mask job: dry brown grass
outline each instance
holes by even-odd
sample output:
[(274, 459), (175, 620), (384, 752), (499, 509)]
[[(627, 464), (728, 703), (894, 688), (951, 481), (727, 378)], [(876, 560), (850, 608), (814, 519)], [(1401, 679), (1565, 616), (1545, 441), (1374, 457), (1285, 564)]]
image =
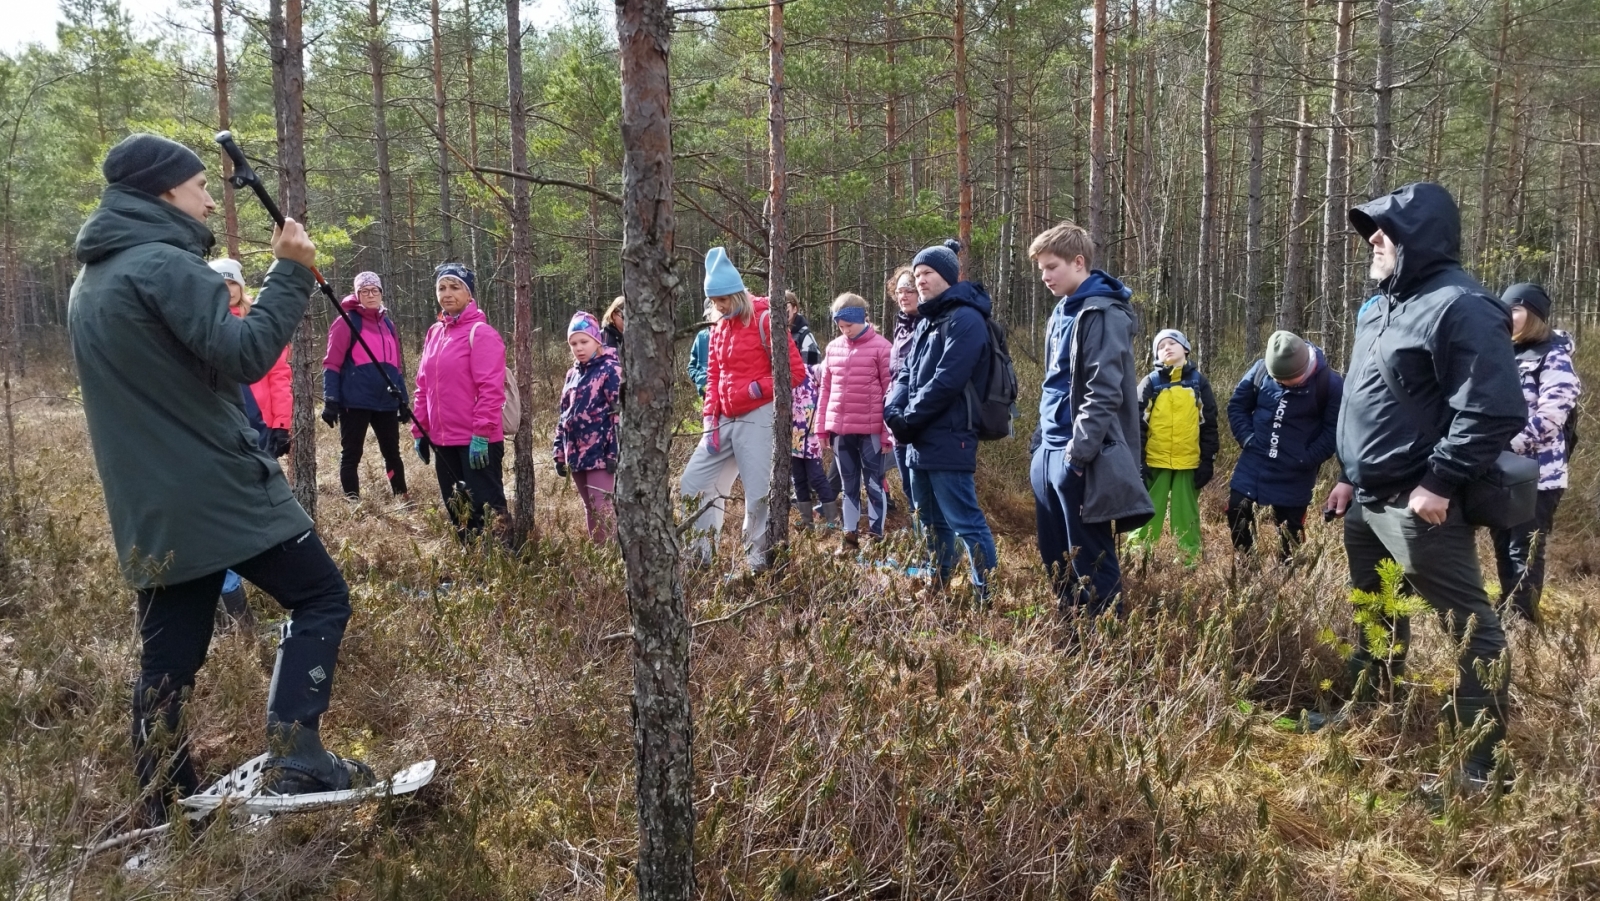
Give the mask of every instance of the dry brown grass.
[[(703, 897), (853, 899), (1591, 898), (1600, 895), (1600, 677), (1590, 640), (1597, 630), (1596, 517), (1580, 498), (1567, 502), (1554, 546), (1550, 626), (1514, 629), (1517, 791), (1500, 802), (1455, 804), (1435, 818), (1415, 799), (1416, 782), (1452, 748), (1437, 728), (1440, 691), (1453, 676), (1452, 650), (1441, 631), (1422, 624), (1408, 700), (1335, 735), (1300, 736), (1273, 728), (1277, 715), (1327, 700), (1319, 685), (1342, 667), (1318, 633), (1349, 630), (1336, 531), (1316, 523), (1302, 565), (1291, 572), (1227, 554), (1219, 485), (1206, 492), (1208, 561), (1192, 573), (1173, 564), (1170, 545), (1130, 573), (1131, 617), (1088, 630), (1075, 656), (1055, 650), (1062, 633), (1034, 564), (1023, 449), (1016, 442), (985, 447), (984, 497), (1001, 533), (1000, 594), (989, 612), (956, 601), (920, 603), (904, 575), (833, 558), (825, 538), (802, 538), (779, 574), (731, 584), (714, 571), (687, 573), (684, 594), (700, 622), (694, 641), (699, 878)], [(330, 745), (390, 768), (428, 754), (442, 765), (436, 782), (410, 801), (278, 818), (260, 827), (222, 821), (148, 845), (145, 867), (125, 870), (126, 853), (84, 854), (133, 799), (125, 710), (135, 657), (130, 595), (118, 579), (79, 410), (71, 402), (40, 400), (20, 406), (19, 517), (7, 534), (11, 554), (0, 605), (0, 894), (24, 898), (628, 898), (634, 841), (628, 646), (610, 637), (628, 623), (618, 555), (581, 540), (581, 512), (571, 489), (540, 469), (540, 539), (519, 559), (456, 548), (419, 467), (412, 479), (422, 510), (399, 513), (374, 493), (354, 507), (337, 496), (334, 441), (323, 443), (319, 525), (353, 586), (355, 610), (326, 727)], [(191, 708), (200, 766), (217, 775), (257, 752), (272, 646), (265, 634), (218, 640)], [(70, 378), (34, 368), (28, 392), (64, 395)], [(1593, 483), (1599, 440), (1587, 439), (1582, 474)], [(270, 600), (252, 596), (258, 613), (273, 616)]]

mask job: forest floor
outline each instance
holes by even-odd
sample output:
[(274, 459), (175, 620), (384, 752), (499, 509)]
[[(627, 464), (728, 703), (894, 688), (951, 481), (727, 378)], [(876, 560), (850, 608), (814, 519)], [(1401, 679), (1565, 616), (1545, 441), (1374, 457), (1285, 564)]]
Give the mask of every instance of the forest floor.
[[(720, 899), (1235, 899), (1597, 898), (1600, 889), (1600, 527), (1595, 505), (1600, 439), (1589, 439), (1558, 521), (1543, 628), (1512, 625), (1515, 791), (1430, 810), (1417, 787), (1463, 746), (1440, 725), (1439, 708), (1453, 677), (1453, 646), (1431, 619), (1420, 621), (1403, 699), (1321, 735), (1298, 735), (1278, 719), (1330, 701), (1351, 619), (1338, 527), (1315, 518), (1296, 567), (1230, 552), (1223, 519), (1225, 477), (1203, 492), (1207, 559), (1189, 572), (1169, 544), (1128, 574), (1129, 618), (1092, 627), (1071, 654), (1036, 562), (1024, 440), (985, 445), (979, 491), (999, 535), (1001, 566), (992, 610), (954, 599), (918, 601), (916, 583), (875, 558), (912, 552), (904, 532), (859, 561), (835, 558), (833, 532), (798, 537), (787, 565), (755, 580), (726, 582), (716, 570), (684, 574), (692, 620), (697, 837), (699, 896)], [(374, 446), (363, 463), (364, 499), (350, 504), (337, 492), (337, 442), (320, 428), (318, 526), (350, 582), (354, 609), (324, 730), (328, 746), (387, 771), (428, 756), (441, 765), (434, 784), (404, 801), (285, 816), (254, 826), (222, 819), (141, 847), (89, 855), (135, 799), (126, 716), (136, 661), (131, 594), (119, 577), (81, 413), (66, 365), (35, 362), (17, 393), (16, 488), (0, 607), (0, 896), (20, 898), (620, 899), (630, 897), (636, 840), (627, 607), (618, 553), (586, 543), (576, 495), (548, 469), (549, 411), (537, 409), (539, 538), (516, 560), (492, 549), (459, 549), (437, 506), (430, 474), (407, 455), (416, 509), (402, 511), (383, 490)], [(260, 631), (218, 634), (190, 708), (197, 763), (212, 778), (259, 753), (278, 608), (251, 588)], [(1582, 370), (1600, 387), (1600, 356), (1587, 355)]]

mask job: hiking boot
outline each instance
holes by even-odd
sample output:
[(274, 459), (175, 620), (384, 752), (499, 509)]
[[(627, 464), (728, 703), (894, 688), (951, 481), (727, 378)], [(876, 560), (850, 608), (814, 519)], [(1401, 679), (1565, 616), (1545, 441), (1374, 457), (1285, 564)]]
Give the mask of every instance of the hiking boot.
[(841, 537), (841, 545), (835, 553), (835, 557), (844, 557), (856, 555), (860, 550), (860, 540), (857, 532), (852, 531), (844, 533)]
[(268, 726), (268, 745), (270, 757), (264, 764), (262, 786), (263, 794), (292, 795), (353, 789), (373, 785), (376, 780), (372, 769), (359, 761), (341, 758), (324, 749), (318, 731), (295, 723), (282, 723), (273, 719)]
[(841, 523), (842, 511), (842, 500), (837, 499), (833, 501), (822, 503), (813, 508), (820, 518), (822, 526), (828, 528), (838, 527)]
[(1487, 766), (1469, 759), (1455, 770), (1428, 777), (1419, 786), (1418, 790), (1429, 809), (1435, 814), (1442, 813), (1451, 797), (1462, 799), (1490, 799), (1512, 793), (1515, 780), (1508, 765), (1503, 773), (1493, 765)]

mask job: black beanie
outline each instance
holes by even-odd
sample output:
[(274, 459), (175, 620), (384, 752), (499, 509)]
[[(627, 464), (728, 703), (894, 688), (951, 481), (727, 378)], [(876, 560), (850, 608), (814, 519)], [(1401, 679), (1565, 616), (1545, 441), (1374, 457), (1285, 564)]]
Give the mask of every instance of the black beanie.
[(1506, 289), (1501, 299), (1508, 306), (1524, 306), (1538, 316), (1541, 320), (1548, 321), (1552, 302), (1542, 285), (1534, 283), (1518, 283)]
[(119, 142), (108, 153), (101, 168), (108, 183), (123, 185), (157, 197), (206, 169), (202, 159), (186, 146), (166, 138), (146, 133), (136, 133)]

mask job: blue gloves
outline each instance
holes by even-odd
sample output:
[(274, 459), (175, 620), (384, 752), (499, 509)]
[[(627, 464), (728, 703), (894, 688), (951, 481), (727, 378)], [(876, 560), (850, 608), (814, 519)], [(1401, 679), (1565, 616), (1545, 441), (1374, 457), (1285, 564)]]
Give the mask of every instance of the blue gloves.
[(417, 455), (421, 461), (426, 465), (431, 464), (431, 444), (427, 438), (416, 438), (414, 441), (414, 448)]
[(469, 466), (473, 469), (484, 469), (489, 463), (489, 441), (483, 436), (473, 436), (469, 448)]

